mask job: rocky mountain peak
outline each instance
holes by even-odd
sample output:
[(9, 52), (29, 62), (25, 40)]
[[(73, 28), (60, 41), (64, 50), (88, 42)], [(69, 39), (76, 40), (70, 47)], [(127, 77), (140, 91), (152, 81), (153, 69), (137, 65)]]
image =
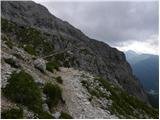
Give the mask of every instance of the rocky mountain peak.
[(61, 20), (53, 15), (43, 6), (32, 1), (27, 1), (17, 2), (19, 1), (13, 2), (3, 2), (2, 0), (2, 17), (4, 17), (8, 19), (18, 23), (22, 25), (25, 25), (34, 27), (39, 29), (53, 34), (54, 33), (58, 34), (60, 32), (66, 33), (69, 35), (79, 37), (84, 36), (82, 32), (79, 30), (74, 28), (73, 26), (62, 20)]

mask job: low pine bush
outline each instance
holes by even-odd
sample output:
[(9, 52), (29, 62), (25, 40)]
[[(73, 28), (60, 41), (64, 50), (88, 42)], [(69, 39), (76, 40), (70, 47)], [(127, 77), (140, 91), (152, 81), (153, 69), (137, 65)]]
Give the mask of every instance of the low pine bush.
[(46, 69), (51, 72), (53, 72), (53, 70), (59, 70), (59, 66), (58, 62), (52, 61), (48, 62), (46, 65)]
[(50, 109), (54, 106), (56, 106), (59, 102), (61, 99), (62, 91), (60, 87), (56, 84), (54, 85), (50, 83), (47, 83), (44, 87), (43, 91), (47, 96), (47, 103)]
[(38, 111), (36, 110), (41, 110), (42, 108), (42, 101), (41, 97), (40, 90), (36, 84), (33, 79), (29, 74), (24, 71), (20, 71), (19, 73), (13, 72), (9, 80), (8, 79), (9, 84), (7, 84), (7, 86), (2, 90), (5, 96), (15, 102), (26, 106), (30, 109), (36, 112)]
[(59, 76), (55, 78), (58, 83), (62, 84), (63, 82), (62, 78), (60, 77), (62, 76)]
[(13, 109), (6, 110), (1, 113), (1, 118), (4, 119), (22, 119), (23, 117), (23, 110), (19, 108), (20, 109), (16, 108), (11, 108)]
[(61, 112), (60, 119), (73, 119), (73, 117), (67, 113), (65, 112)]

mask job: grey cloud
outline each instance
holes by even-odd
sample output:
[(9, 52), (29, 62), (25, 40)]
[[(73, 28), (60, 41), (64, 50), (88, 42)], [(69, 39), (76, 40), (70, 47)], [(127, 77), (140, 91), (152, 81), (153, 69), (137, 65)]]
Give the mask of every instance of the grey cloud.
[(67, 21), (78, 28), (90, 37), (99, 40), (103, 41), (113, 46), (117, 46), (122, 42), (133, 40), (140, 41), (144, 41), (148, 38), (153, 35), (158, 35), (158, 2), (153, 1), (155, 2), (47, 2), (41, 3), (44, 5), (56, 16), (62, 19)]

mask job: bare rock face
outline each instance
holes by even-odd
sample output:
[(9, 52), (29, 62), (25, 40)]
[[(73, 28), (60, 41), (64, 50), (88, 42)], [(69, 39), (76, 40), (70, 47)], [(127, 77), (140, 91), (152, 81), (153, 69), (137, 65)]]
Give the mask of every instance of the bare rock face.
[[(68, 48), (70, 48), (69, 52), (64, 52), (61, 56), (62, 59), (59, 60), (62, 66), (69, 67), (73, 67), (77, 69), (83, 70), (102, 77), (114, 84), (121, 87), (127, 91), (131, 94), (136, 96), (143, 101), (147, 101), (146, 95), (139, 81), (132, 73), (131, 67), (127, 62), (124, 53), (119, 51), (116, 49), (111, 47), (105, 43), (89, 38), (80, 31), (68, 23), (59, 19), (54, 16), (44, 7), (31, 1), (29, 2), (2, 2), (2, 18), (14, 22), (18, 26), (20, 30), (24, 28), (21, 26), (33, 27), (40, 31), (42, 37), (45, 37), (45, 43), (49, 43), (46, 45), (52, 45), (51, 52), (55, 50), (62, 50)], [(42, 48), (41, 52), (38, 52), (39, 56), (43, 56), (46, 55), (46, 49), (48, 46), (44, 48), (44, 44), (40, 44), (39, 47), (36, 43), (35, 50)], [(39, 70), (45, 71), (45, 66), (43, 61), (39, 60), (34, 64)], [(15, 36), (14, 42), (18, 43), (21, 42), (27, 45), (28, 41), (26, 42), (16, 36), (16, 34), (10, 33), (11, 36)], [(44, 32), (48, 34), (49, 35), (44, 35)], [(55, 57), (50, 58), (54, 59)], [(2, 28), (2, 32), (4, 32), (3, 30)]]

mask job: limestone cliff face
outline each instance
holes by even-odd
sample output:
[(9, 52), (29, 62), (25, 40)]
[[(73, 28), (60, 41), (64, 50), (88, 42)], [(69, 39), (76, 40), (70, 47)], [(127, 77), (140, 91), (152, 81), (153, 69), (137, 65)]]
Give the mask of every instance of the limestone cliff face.
[[(111, 47), (105, 43), (92, 39), (88, 37), (79, 30), (74, 27), (68, 23), (57, 18), (53, 15), (44, 7), (40, 5), (30, 1), (24, 2), (1, 2), (2, 10), (2, 18), (8, 21), (12, 22), (17, 25), (16, 31), (12, 32), (7, 32), (2, 27), (2, 33), (6, 33), (10, 36), (12, 36), (12, 41), (19, 44), (31, 45), (35, 51), (37, 56), (45, 56), (50, 54), (56, 51), (65, 50), (63, 49), (71, 48), (69, 50), (64, 52), (58, 60), (61, 66), (69, 67), (73, 67), (77, 69), (87, 71), (93, 74), (98, 75), (106, 79), (112, 83), (117, 85), (121, 87), (130, 93), (136, 96), (143, 101), (147, 101), (145, 93), (139, 81), (132, 73), (131, 67), (127, 62), (124, 53), (119, 51), (116, 49)], [(35, 28), (38, 32), (34, 39), (29, 37), (24, 40), (22, 37), (19, 37), (18, 30), (20, 31), (24, 30), (24, 27), (32, 27), (33, 32)], [(56, 58), (52, 56), (45, 59), (49, 60)], [(32, 44), (37, 42), (38, 40), (37, 44)]]

